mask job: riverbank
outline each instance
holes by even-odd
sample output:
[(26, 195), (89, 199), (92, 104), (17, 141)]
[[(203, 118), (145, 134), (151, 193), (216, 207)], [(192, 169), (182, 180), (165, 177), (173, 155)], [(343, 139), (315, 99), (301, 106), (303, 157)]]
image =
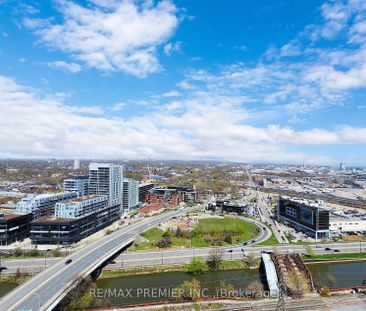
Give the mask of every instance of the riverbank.
[(29, 280), (32, 276), (29, 274), (23, 274), (19, 275), (13, 274), (9, 274), (7, 275), (0, 275), (0, 283), (16, 283), (19, 285)]
[(302, 256), (302, 259), (307, 263), (317, 263), (334, 261), (334, 262), (346, 260), (351, 261), (362, 261), (366, 260), (366, 253), (332, 253), (334, 254), (314, 255), (306, 256)]
[[(186, 272), (186, 263), (181, 265), (168, 265), (162, 266), (141, 268), (123, 269), (104, 269), (98, 279), (105, 279), (117, 277), (130, 276), (146, 275), (153, 274), (157, 274), (167, 272)], [(243, 270), (241, 269), (258, 269), (259, 262), (257, 262), (250, 268), (248, 266), (244, 261), (240, 260), (230, 260), (226, 261), (221, 261), (218, 271)]]

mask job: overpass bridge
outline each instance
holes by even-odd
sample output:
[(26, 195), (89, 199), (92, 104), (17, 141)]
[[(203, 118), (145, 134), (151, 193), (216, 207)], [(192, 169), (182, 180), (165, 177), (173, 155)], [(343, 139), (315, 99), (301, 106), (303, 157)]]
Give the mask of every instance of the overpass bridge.
[[(78, 283), (81, 279), (90, 275), (94, 276), (98, 275), (103, 267), (113, 258), (129, 246), (137, 235), (146, 230), (172, 218), (178, 216), (185, 214), (188, 210), (178, 210), (160, 215), (153, 218), (148, 218), (119, 230), (92, 243), (83, 248), (48, 268), (33, 278), (18, 287), (3, 297), (0, 301), (0, 311), (21, 310), (53, 310), (58, 304)], [(70, 264), (64, 264), (67, 259), (73, 260)]]

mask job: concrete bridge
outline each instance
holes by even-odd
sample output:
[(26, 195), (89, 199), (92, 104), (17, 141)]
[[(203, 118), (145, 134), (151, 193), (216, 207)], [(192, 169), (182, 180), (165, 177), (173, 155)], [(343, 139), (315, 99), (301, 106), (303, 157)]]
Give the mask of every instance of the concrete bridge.
[(292, 296), (297, 289), (296, 286), (302, 283), (308, 284), (302, 288), (305, 288), (310, 292), (315, 290), (315, 289), (311, 273), (301, 258), (299, 254), (292, 254), (278, 255), (271, 253), (262, 253), (262, 264), (264, 269), (269, 290), (271, 296), (276, 297), (282, 296), (283, 294)]
[[(0, 300), (0, 311), (21, 310), (53, 310), (59, 303), (78, 283), (82, 279), (88, 276), (96, 277), (104, 266), (117, 255), (123, 251), (133, 242), (134, 238), (142, 232), (172, 218), (185, 214), (188, 210), (178, 210), (154, 217), (145, 219), (139, 222), (126, 227), (102, 238), (90, 244), (69, 256), (64, 261), (60, 261), (18, 287), (9, 293)], [(68, 259), (72, 260), (70, 264), (65, 264)]]

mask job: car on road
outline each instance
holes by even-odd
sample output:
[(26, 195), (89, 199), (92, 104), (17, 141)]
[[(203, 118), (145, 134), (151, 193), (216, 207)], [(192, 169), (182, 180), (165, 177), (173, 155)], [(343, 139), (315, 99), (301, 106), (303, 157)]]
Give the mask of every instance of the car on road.
[(65, 265), (67, 265), (71, 263), (72, 261), (72, 259), (69, 259), (65, 261)]
[(318, 245), (314, 248), (320, 248), (322, 247)]
[(2, 270), (7, 270), (7, 267), (3, 266), (0, 267), (0, 272), (4, 271)]
[(108, 263), (112, 264), (116, 264), (117, 263), (113, 260)]
[(340, 250), (336, 249), (335, 248), (334, 252), (340, 252)]
[(243, 245), (244, 246), (248, 245), (249, 242), (244, 242)]
[(327, 251), (331, 251), (331, 249), (327, 247), (324, 249)]

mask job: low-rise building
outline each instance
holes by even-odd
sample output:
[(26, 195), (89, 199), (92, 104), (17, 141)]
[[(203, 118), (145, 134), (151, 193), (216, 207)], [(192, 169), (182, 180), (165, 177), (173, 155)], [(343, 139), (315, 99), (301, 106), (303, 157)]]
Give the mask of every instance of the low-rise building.
[(93, 213), (87, 213), (85, 216), (79, 217), (58, 218), (54, 217), (45, 217), (39, 218), (31, 222), (31, 238), (32, 244), (50, 244), (69, 245), (78, 241), (106, 227), (116, 221), (120, 218), (120, 205), (110, 206), (108, 204), (106, 208), (100, 209)]
[(30, 228), (30, 223), (32, 219), (32, 214), (26, 214), (22, 215), (14, 214), (0, 214), (0, 245), (7, 245), (24, 239), (29, 236)]
[(316, 239), (316, 240), (329, 237), (329, 211), (324, 209), (314, 202), (312, 201), (297, 199), (292, 199), (280, 197), (278, 206), (277, 211), (277, 220), (298, 230), (303, 232), (308, 235)]
[(94, 213), (107, 207), (108, 203), (108, 196), (101, 196), (92, 195), (72, 199), (65, 201), (56, 203), (55, 210), (55, 218), (78, 218), (86, 216)]
[(154, 184), (152, 183), (140, 183), (139, 186), (139, 202), (140, 202), (144, 203), (148, 194), (150, 189), (154, 188)]
[(358, 218), (354, 218), (350, 217), (350, 218), (339, 217), (331, 215), (330, 221), (329, 224), (329, 230), (333, 233), (341, 233), (362, 232), (366, 232), (366, 220)]

